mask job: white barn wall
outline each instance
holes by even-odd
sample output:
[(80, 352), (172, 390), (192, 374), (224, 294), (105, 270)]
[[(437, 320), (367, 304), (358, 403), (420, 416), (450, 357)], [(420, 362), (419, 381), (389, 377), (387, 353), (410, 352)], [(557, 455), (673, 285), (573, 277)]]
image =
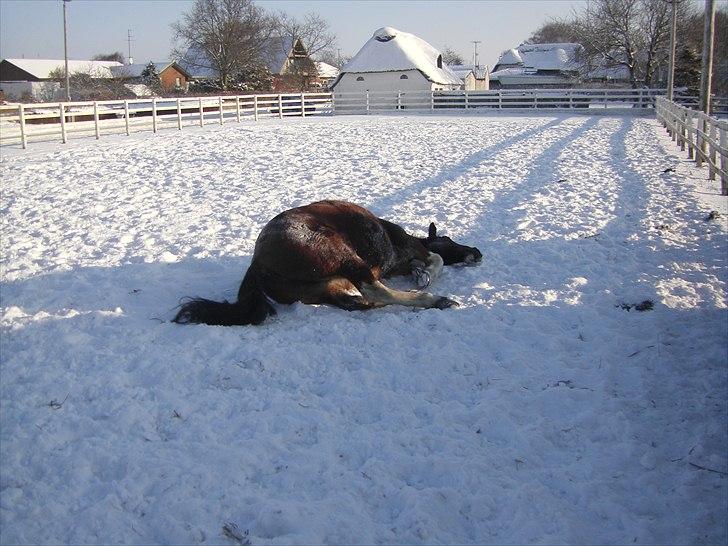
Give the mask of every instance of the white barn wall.
[[(345, 73), (333, 89), (334, 93), (367, 92), (425, 91), (445, 89), (454, 89), (458, 86), (433, 83), (426, 79), (419, 70), (407, 70), (403, 71), (354, 73)], [(356, 81), (356, 77), (363, 77), (365, 81)], [(402, 74), (407, 75), (407, 79), (401, 79)]]

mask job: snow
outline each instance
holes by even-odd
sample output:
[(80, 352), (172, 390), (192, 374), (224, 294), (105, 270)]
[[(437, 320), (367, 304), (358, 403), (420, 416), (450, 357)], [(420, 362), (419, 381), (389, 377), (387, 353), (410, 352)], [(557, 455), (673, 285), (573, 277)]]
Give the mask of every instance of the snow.
[[(0, 429), (0, 543), (5, 544), (372, 544), (376, 543), (545, 544), (726, 544), (727, 406), (726, 200), (651, 119), (629, 116), (534, 115), (353, 116), (276, 120), (53, 144), (33, 144), (27, 151), (3, 148)], [(446, 268), (431, 291), (458, 299), (460, 309), (414, 311), (396, 307), (354, 313), (323, 306), (277, 305), (278, 315), (259, 327), (180, 326), (169, 323), (180, 296), (234, 298), (261, 226), (281, 210), (323, 198), (347, 198), (422, 235), (432, 219), (445, 234), (484, 252), (482, 266)], [(655, 309), (643, 312), (620, 307), (652, 299)], [(409, 279), (396, 279), (390, 286), (411, 289)], [(704, 220), (712, 209), (723, 214), (717, 221)]]
[[(3, 59), (6, 61), (18, 67), (39, 79), (49, 79), (53, 71), (58, 69), (65, 70), (65, 63), (64, 59), (57, 60), (39, 59)], [(77, 72), (90, 74), (93, 78), (113, 78), (111, 69), (115, 67), (123, 67), (121, 63), (114, 61), (68, 60), (68, 67), (69, 73), (75, 73)]]
[(384, 27), (377, 30), (352, 59), (342, 67), (341, 73), (357, 73), (402, 71), (415, 69), (420, 71), (432, 82), (443, 84), (462, 84), (461, 80), (448, 68), (446, 64), (442, 64), (442, 68), (438, 67), (437, 62), (440, 52), (427, 42), (415, 35), (389, 27)]
[(336, 67), (321, 61), (317, 61), (316, 66), (319, 77), (324, 78), (336, 78), (339, 73), (339, 69)]

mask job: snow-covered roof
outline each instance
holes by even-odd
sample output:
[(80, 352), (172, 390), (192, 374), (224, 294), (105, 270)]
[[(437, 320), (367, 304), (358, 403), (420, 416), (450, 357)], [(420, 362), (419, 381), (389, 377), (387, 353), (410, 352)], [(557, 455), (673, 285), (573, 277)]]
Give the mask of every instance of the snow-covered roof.
[(333, 78), (337, 77), (339, 73), (339, 69), (331, 65), (320, 61), (316, 63), (317, 70), (319, 77), (324, 78)]
[(182, 68), (195, 79), (212, 79), (220, 77), (218, 71), (213, 67), (212, 62), (202, 50), (194, 46), (187, 49), (183, 57), (176, 62)]
[[(441, 60), (441, 53), (431, 45), (415, 35), (389, 27), (384, 27), (377, 30), (352, 59), (342, 67), (341, 73), (362, 73), (400, 71), (416, 69), (420, 71), (432, 82), (442, 84), (462, 84), (460, 78), (445, 64)], [(441, 66), (437, 66), (439, 57)]]
[(524, 60), (517, 49), (510, 49), (503, 52), (498, 60), (497, 65), (522, 65)]
[(530, 44), (522, 45), (515, 49), (506, 50), (501, 55), (495, 67), (497, 72), (504, 68), (519, 66), (527, 69), (538, 70), (562, 70), (567, 71), (577, 69), (578, 57), (580, 52), (583, 48), (580, 44), (572, 43), (550, 43), (546, 44)]
[[(64, 59), (55, 60), (43, 59), (3, 59), (35, 77), (39, 79), (49, 79), (53, 71), (59, 68), (65, 69)], [(79, 72), (88, 74), (95, 78), (113, 78), (111, 67), (123, 66), (120, 62), (113, 61), (68, 60), (69, 73), (74, 73)]]
[(449, 65), (449, 67), (460, 79), (464, 79), (472, 71), (477, 79), (485, 79), (488, 74), (488, 66), (482, 66), (476, 67), (472, 65)]

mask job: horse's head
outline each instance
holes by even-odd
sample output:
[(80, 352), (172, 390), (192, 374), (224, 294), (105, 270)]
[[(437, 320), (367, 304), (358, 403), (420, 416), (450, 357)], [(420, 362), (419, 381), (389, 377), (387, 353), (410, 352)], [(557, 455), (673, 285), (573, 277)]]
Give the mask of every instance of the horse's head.
[(428, 250), (441, 256), (445, 265), (461, 263), (471, 264), (480, 262), (482, 259), (482, 253), (476, 248), (458, 244), (446, 236), (438, 236), (435, 224), (431, 223), (429, 227), (428, 237), (421, 240)]

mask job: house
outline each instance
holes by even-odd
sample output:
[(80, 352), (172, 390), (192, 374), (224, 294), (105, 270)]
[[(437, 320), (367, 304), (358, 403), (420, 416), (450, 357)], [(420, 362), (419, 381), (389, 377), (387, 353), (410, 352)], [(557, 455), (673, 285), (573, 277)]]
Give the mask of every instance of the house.
[[(171, 61), (163, 62), (152, 62), (160, 78), (163, 90), (167, 91), (178, 90), (187, 90), (192, 76), (181, 66), (177, 62)], [(142, 74), (150, 63), (138, 63), (133, 64), (111, 67), (111, 71), (114, 77), (127, 79), (133, 84), (143, 83)]]
[[(316, 64), (310, 57), (302, 41), (296, 38), (275, 36), (268, 39), (262, 46), (262, 62), (273, 77), (272, 86), (273, 90), (277, 92), (292, 90), (299, 91), (307, 88), (317, 80)], [(219, 79), (219, 73), (212, 62), (204, 52), (198, 48), (190, 47), (177, 64), (195, 80), (215, 80)]]
[(490, 75), (490, 82), (491, 88), (501, 88), (568, 87), (578, 83), (580, 71), (582, 66), (581, 59), (583, 52), (583, 46), (575, 43), (552, 43), (550, 44), (527, 44), (503, 52)]
[(352, 59), (342, 67), (340, 74), (330, 86), (336, 93), (365, 92), (395, 92), (445, 90), (461, 89), (463, 81), (443, 62), (441, 53), (426, 41), (412, 34), (389, 27), (384, 27), (377, 30)]
[(318, 80), (322, 88), (328, 88), (333, 81), (337, 78), (339, 73), (339, 69), (331, 65), (317, 60), (316, 65)]
[(483, 67), (470, 65), (450, 65), (450, 69), (463, 81), (463, 89), (468, 90), (489, 90), (489, 69), (487, 65)]
[[(45, 59), (3, 59), (0, 63), (0, 90), (9, 98), (17, 98), (28, 97), (38, 100), (52, 101), (63, 98), (62, 87), (57, 78), (58, 74), (65, 73), (64, 59), (53, 60)], [(102, 61), (68, 60), (68, 69), (70, 74), (81, 73), (87, 74), (94, 79), (112, 79), (113, 75), (111, 71), (112, 67), (122, 67), (121, 63), (113, 61)]]

